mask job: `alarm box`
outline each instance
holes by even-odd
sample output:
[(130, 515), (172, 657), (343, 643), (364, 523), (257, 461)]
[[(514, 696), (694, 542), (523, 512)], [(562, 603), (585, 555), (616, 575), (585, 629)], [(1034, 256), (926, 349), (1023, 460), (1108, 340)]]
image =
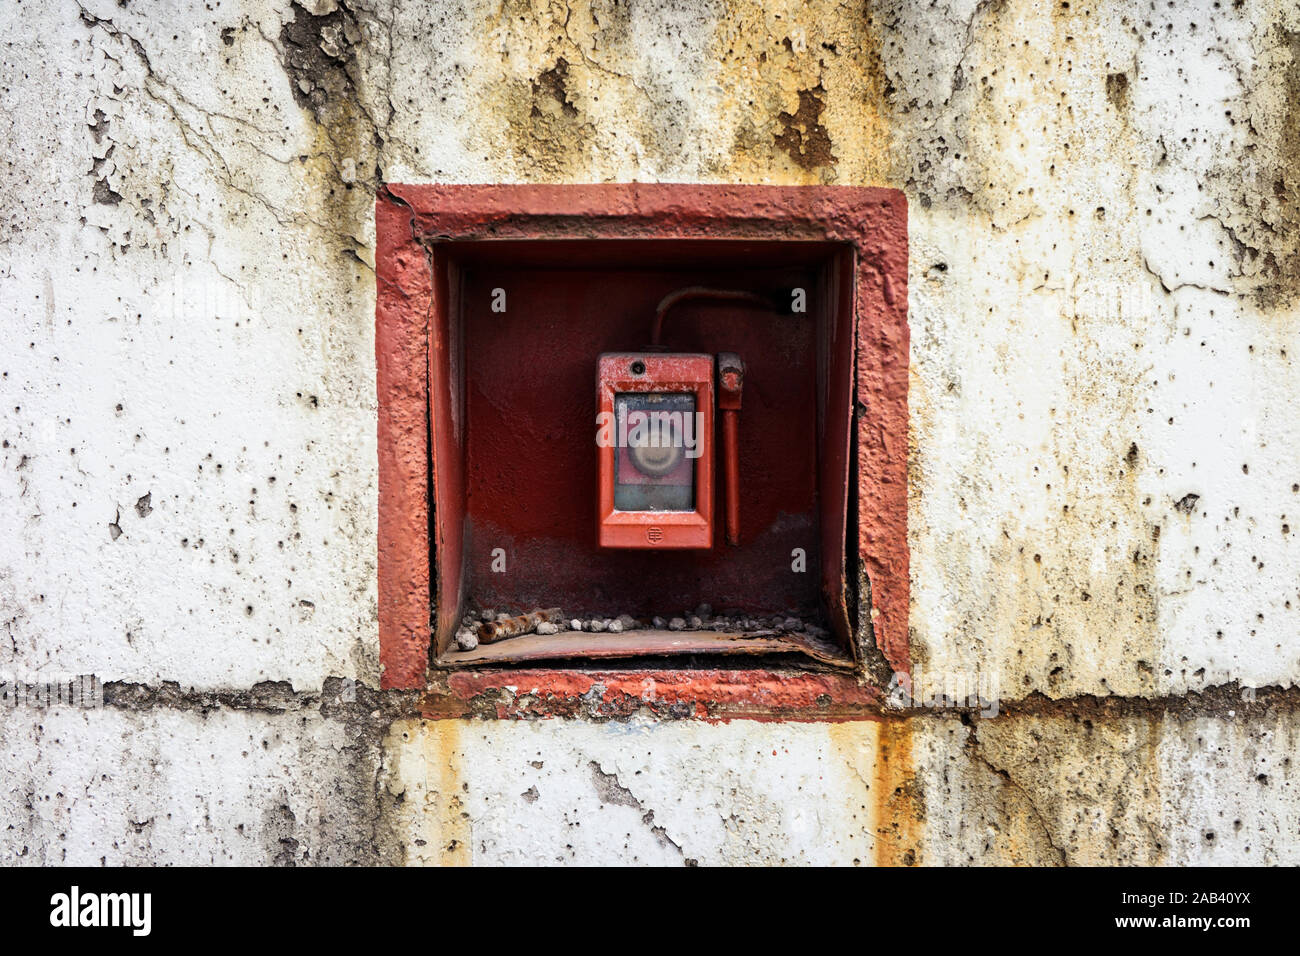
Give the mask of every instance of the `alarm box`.
[(599, 478), (598, 537), (602, 548), (679, 549), (707, 549), (713, 546), (714, 398), (715, 356), (708, 354), (651, 352), (605, 353), (598, 358), (597, 385), (597, 437)]

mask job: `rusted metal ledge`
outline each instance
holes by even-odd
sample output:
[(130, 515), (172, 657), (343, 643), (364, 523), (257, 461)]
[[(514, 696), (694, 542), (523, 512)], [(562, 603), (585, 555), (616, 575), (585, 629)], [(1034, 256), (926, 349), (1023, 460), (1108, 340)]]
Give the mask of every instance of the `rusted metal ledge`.
[(552, 635), (524, 635), (467, 651), (449, 650), (437, 659), (436, 666), (451, 669), (545, 661), (577, 662), (647, 656), (714, 655), (798, 655), (832, 668), (850, 670), (854, 664), (844, 651), (828, 641), (817, 641), (807, 635), (793, 634), (696, 631), (677, 631), (649, 629), (612, 634), (568, 631)]

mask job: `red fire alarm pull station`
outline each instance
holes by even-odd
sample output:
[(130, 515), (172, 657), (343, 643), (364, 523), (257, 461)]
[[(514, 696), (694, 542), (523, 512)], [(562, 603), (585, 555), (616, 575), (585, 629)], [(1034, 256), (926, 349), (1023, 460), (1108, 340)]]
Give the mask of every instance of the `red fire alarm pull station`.
[(614, 353), (600, 356), (598, 366), (599, 544), (608, 548), (706, 549), (712, 547), (714, 358), (708, 354)]
[[(675, 549), (710, 549), (713, 545), (714, 407), (721, 411), (727, 541), (732, 546), (739, 544), (739, 465), (738, 424), (745, 365), (737, 353), (702, 354), (648, 351), (636, 353), (607, 353), (599, 357), (597, 382), (599, 481), (599, 544), (606, 548)], [(660, 349), (664, 316), (671, 307), (687, 299), (748, 302), (770, 307), (768, 299), (753, 293), (692, 287), (675, 292), (661, 300), (653, 322), (650, 349)]]

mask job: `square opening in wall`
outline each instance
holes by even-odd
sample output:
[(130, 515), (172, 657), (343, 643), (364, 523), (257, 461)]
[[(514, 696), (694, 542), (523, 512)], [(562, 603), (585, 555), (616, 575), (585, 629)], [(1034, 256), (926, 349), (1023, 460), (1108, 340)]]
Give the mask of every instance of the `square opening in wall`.
[[(438, 636), (438, 661), (450, 665), (509, 660), (676, 654), (791, 654), (832, 664), (849, 662), (843, 581), (852, 353), (851, 250), (828, 242), (542, 240), (435, 242), (432, 247), (448, 292), (442, 336), (448, 344), (449, 414), (434, 417), (434, 448), (449, 448), (451, 459), (435, 460), (436, 525), (462, 546), (435, 556), (436, 565), (460, 564), (455, 617)], [(463, 615), (510, 614), (557, 608), (558, 634), (527, 634), (462, 652), (451, 638)], [(718, 355), (738, 356), (744, 368), (739, 408), (719, 409)]]
[[(395, 187), (380, 215), (379, 306), (381, 653), (390, 687), (415, 684), (419, 648), (440, 669), (542, 661), (562, 666), (661, 657), (709, 667), (747, 660), (823, 669), (853, 668), (861, 652), (857, 581), (874, 559), (858, 521), (862, 491), (894, 515), (905, 483), (905, 460), (877, 467), (904, 418), (894, 411), (865, 433), (859, 376), (864, 276), (881, 315), (900, 318), (882, 263), (897, 271), (906, 260), (861, 244), (876, 216), (883, 236), (903, 223), (901, 204), (886, 190), (610, 186), (606, 187)], [(873, 357), (868, 374), (898, 392), (897, 367), (882, 375)], [(414, 632), (422, 605), (433, 620), (427, 644)], [(414, 392), (425, 388), (425, 421), (415, 419)], [(878, 577), (892, 586), (900, 567), (895, 560)], [(417, 554), (421, 520), (427, 523), (427, 551)], [(887, 528), (890, 542), (905, 536), (905, 523)], [(425, 449), (427, 472), (419, 475), (415, 448)], [(425, 368), (416, 367), (423, 337)]]

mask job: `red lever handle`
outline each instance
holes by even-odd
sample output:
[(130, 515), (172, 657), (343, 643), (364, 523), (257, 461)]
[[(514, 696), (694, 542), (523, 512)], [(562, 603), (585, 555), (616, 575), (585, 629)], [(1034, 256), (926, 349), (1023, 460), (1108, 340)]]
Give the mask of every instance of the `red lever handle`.
[(722, 414), (723, 434), (723, 464), (726, 501), (726, 533), (728, 544), (736, 547), (739, 543), (740, 528), (739, 505), (739, 469), (738, 424), (745, 369), (743, 361), (736, 353), (720, 352), (717, 359), (719, 384), (718, 395), (718, 407)]

